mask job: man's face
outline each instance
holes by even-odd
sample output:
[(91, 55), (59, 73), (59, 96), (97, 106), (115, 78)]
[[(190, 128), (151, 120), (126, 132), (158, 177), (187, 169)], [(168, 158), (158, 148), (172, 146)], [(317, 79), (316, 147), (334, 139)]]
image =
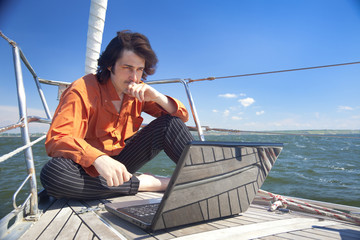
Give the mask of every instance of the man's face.
[(130, 83), (139, 83), (143, 74), (144, 69), (145, 65), (145, 60), (137, 55), (133, 52), (128, 50), (124, 50), (122, 57), (117, 60), (114, 66), (114, 69), (108, 68), (111, 73), (111, 80), (118, 94), (125, 93)]

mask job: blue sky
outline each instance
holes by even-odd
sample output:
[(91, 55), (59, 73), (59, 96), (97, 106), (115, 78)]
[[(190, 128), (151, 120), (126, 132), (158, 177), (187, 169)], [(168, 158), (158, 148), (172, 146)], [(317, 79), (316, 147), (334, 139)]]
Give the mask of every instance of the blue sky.
[[(199, 78), (213, 76), (223, 76), (360, 61), (360, 1), (342, 0), (305, 0), (301, 1), (235, 0), (157, 1), (147, 0), (135, 1), (109, 0), (103, 39), (103, 50), (118, 30), (129, 29), (147, 35), (160, 60), (156, 74), (147, 79), (152, 80), (171, 78)], [(340, 67), (201, 82), (189, 84), (203, 126), (248, 130), (345, 129), (360, 129), (360, 64)], [(15, 0), (0, 2), (0, 30), (19, 45), (40, 78), (71, 82), (84, 75), (86, 39), (90, 1), (76, 1), (64, 0), (60, 2), (40, 0), (36, 1)], [(0, 106), (0, 127), (17, 121), (17, 103), (11, 47), (6, 41), (0, 38), (0, 71), (1, 75)], [(29, 114), (45, 116), (32, 79), (23, 65)], [(155, 86), (162, 92), (180, 99), (188, 106), (185, 93), (179, 84)], [(43, 86), (51, 112), (55, 112), (57, 89), (52, 86)], [(43, 131), (38, 125), (32, 125), (31, 131)], [(192, 120), (187, 125), (194, 125)]]

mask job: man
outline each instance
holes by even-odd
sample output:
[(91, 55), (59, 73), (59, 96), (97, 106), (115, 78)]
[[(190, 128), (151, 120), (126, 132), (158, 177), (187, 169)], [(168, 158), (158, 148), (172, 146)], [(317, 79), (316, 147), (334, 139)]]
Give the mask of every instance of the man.
[[(90, 199), (111, 197), (120, 195), (135, 194), (139, 191), (162, 191), (166, 189), (169, 179), (144, 174), (137, 177), (133, 174), (162, 150), (176, 163), (179, 159), (185, 144), (194, 139), (184, 124), (188, 119), (188, 112), (182, 103), (175, 99), (164, 95), (142, 81), (155, 72), (157, 58), (148, 40), (144, 35), (127, 31), (122, 31), (111, 41), (98, 60), (97, 75), (89, 74), (73, 82), (70, 86), (62, 95), (45, 142), (47, 154), (53, 158), (42, 169), (40, 179), (48, 194), (58, 198)], [(156, 117), (154, 121), (138, 132), (142, 122), (141, 111)]]

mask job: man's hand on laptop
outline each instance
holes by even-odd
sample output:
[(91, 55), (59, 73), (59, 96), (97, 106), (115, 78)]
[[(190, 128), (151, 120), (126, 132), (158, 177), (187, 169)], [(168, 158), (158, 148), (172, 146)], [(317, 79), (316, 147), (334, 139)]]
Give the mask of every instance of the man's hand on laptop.
[(106, 155), (103, 155), (99, 157), (94, 161), (93, 165), (99, 173), (101, 176), (105, 178), (109, 187), (113, 186), (117, 186), (121, 185), (125, 182), (129, 181), (132, 176), (132, 174), (128, 172), (125, 166), (121, 163)]

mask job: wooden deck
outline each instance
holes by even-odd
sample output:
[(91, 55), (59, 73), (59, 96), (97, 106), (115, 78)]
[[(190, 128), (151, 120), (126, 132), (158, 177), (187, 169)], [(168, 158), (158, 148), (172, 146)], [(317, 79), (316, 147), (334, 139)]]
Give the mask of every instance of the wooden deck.
[(267, 207), (262, 205), (252, 204), (248, 211), (237, 216), (225, 218), (219, 220), (159, 231), (152, 233), (148, 233), (133, 225), (122, 220), (103, 209), (96, 211), (81, 211), (85, 208), (91, 208), (102, 207), (102, 204), (108, 201), (114, 202), (141, 199), (158, 198), (163, 194), (147, 192), (148, 193), (140, 193), (135, 196), (129, 196), (98, 201), (55, 200), (46, 210), (38, 222), (34, 223), (30, 228), (20, 239), (138, 239), (170, 239), (174, 238), (185, 239), (360, 239), (360, 226), (331, 219), (311, 216), (303, 213), (293, 212), (287, 213), (271, 212), (267, 211)]

